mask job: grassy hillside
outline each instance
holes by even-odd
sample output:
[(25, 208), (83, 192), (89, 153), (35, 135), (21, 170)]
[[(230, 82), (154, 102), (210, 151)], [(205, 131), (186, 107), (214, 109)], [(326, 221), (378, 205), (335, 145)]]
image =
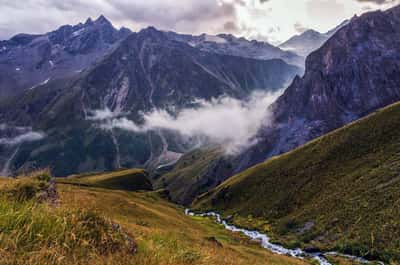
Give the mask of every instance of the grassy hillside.
[(63, 178), (57, 179), (57, 183), (73, 184), (111, 189), (125, 190), (129, 191), (148, 190), (152, 190), (152, 184), (148, 178), (148, 174), (145, 170), (139, 169), (126, 169), (112, 172), (102, 173), (96, 173), (77, 175), (72, 176), (62, 179)]
[(171, 171), (163, 175), (155, 181), (155, 187), (166, 189), (168, 190), (173, 201), (183, 204), (190, 204), (195, 197), (205, 192), (221, 183), (228, 176), (232, 175), (232, 167), (228, 160), (224, 155), (224, 151), (220, 148), (201, 148), (185, 154), (177, 163)]
[(55, 188), (55, 183), (51, 181), (51, 176), (46, 172), (41, 172), (32, 176), (15, 179), (0, 179), (0, 264), (86, 264), (91, 263), (100, 264), (106, 257), (115, 256), (117, 260), (131, 256), (136, 252), (137, 247), (131, 236), (124, 232), (109, 219), (100, 215), (94, 210), (75, 207), (57, 207), (59, 198)]
[[(45, 200), (39, 200), (38, 194), (45, 192), (53, 185), (48, 179), (28, 178), (15, 179), (1, 179), (0, 184), (0, 264), (10, 265), (29, 264), (53, 265), (76, 264), (151, 265), (160, 264), (164, 265), (217, 264), (245, 265), (250, 264), (302, 265), (308, 262), (288, 257), (272, 254), (241, 235), (230, 233), (209, 219), (185, 216), (182, 209), (162, 199), (157, 192), (135, 192), (107, 189), (71, 184), (57, 184), (57, 204), (52, 204)], [(19, 200), (14, 194), (31, 194), (33, 196), (21, 196)]]
[(400, 108), (400, 104), (394, 104), (363, 119), (315, 140), (293, 151), (271, 159), (247, 170), (229, 179), (213, 190), (201, 196), (193, 205), (198, 209), (214, 209), (223, 212), (225, 216), (233, 215), (233, 222), (242, 226), (255, 227), (262, 230), (267, 230), (286, 244), (291, 246), (316, 247), (326, 249), (334, 249), (353, 254), (375, 257), (385, 261), (394, 260), (400, 263)]

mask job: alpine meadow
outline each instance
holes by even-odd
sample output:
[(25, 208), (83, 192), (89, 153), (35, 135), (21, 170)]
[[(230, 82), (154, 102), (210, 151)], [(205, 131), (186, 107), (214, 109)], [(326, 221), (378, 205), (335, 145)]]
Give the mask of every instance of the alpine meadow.
[(400, 264), (400, 0), (212, 0), (146, 1), (100, 0), (96, 1), (74, 0), (29, 0), (22, 2), (3, 0), (0, 6), (0, 265), (286, 265), (323, 265)]

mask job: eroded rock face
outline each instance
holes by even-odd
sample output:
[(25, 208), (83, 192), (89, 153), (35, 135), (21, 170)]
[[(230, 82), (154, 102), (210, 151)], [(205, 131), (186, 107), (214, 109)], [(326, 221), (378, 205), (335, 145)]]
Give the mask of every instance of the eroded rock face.
[(318, 50), (313, 53), (307, 58), (305, 75), (301, 78), (297, 77), (281, 97), (270, 107), (275, 116), (272, 124), (266, 125), (259, 134), (259, 144), (246, 152), (240, 160), (244, 161), (237, 170), (241, 170), (268, 157), (288, 151), (310, 140), (359, 118), (379, 108), (400, 100), (400, 8), (399, 6), (384, 12), (380, 11), (368, 13), (359, 17), (354, 17), (349, 23), (341, 29)]
[[(52, 166), (57, 176), (78, 172), (110, 170), (121, 167), (156, 166), (170, 162), (171, 154), (180, 155), (190, 149), (190, 140), (180, 138), (176, 133), (163, 131), (137, 132), (102, 127), (105, 121), (91, 120), (90, 116), (94, 110), (106, 110), (115, 118), (126, 118), (138, 124), (142, 121), (142, 112), (160, 109), (176, 114), (180, 109), (194, 107), (196, 100), (210, 100), (224, 95), (238, 99), (246, 99), (254, 90), (276, 91), (292, 80), (302, 69), (286, 63), (282, 59), (260, 60), (207, 52), (174, 39), (167, 34), (152, 27), (134, 33), (110, 46), (105, 55), (85, 70), (72, 76), (51, 80), (33, 89), (29, 89), (20, 96), (0, 104), (0, 122), (9, 125), (18, 125), (31, 126), (36, 131), (43, 131), (46, 137), (39, 141), (23, 144), (17, 151), (17, 146), (0, 147), (0, 161), (6, 162), (11, 155), (16, 153), (15, 157), (7, 168), (12, 171), (23, 168)], [(78, 57), (91, 55), (90, 51), (96, 48), (98, 34), (110, 44), (118, 39), (105, 19), (99, 18), (96, 22), (89, 21), (84, 24), (101, 24), (100, 31), (94, 31), (85, 36), (86, 42), (77, 42), (73, 39), (62, 37), (72, 35), (81, 36), (87, 29), (81, 25), (73, 33), (68, 27), (58, 32), (54, 38), (57, 43), (69, 42), (70, 54), (79, 53)]]
[[(305, 56), (301, 56), (291, 51), (286, 51), (279, 48), (268, 43), (255, 40), (248, 40), (244, 38), (238, 38), (230, 34), (209, 35), (203, 34), (198, 36), (177, 34), (173, 32), (167, 32), (166, 34), (171, 38), (177, 41), (186, 43), (193, 47), (194, 47), (203, 51), (226, 55), (240, 56), (241, 57), (265, 60), (274, 59), (281, 59), (290, 64), (304, 68), (304, 62)], [(323, 40), (326, 41), (327, 38)], [(320, 45), (322, 45), (321, 41)]]
[(366, 112), (396, 101), (400, 98), (400, 28), (399, 7), (385, 12), (378, 11), (354, 18), (347, 26), (340, 30), (320, 49), (309, 56), (306, 63), (306, 72), (303, 78), (295, 80), (284, 95), (278, 101), (275, 105), (277, 120), (283, 120), (295, 117), (303, 117), (309, 120), (324, 120), (335, 123), (343, 123)]
[(99, 59), (103, 57), (112, 47), (131, 33), (130, 30), (123, 28), (120, 30), (115, 29), (111, 23), (104, 17), (100, 16), (97, 20), (93, 21), (89, 19), (84, 23), (80, 23), (76, 25), (65, 25), (54, 31), (41, 35), (19, 34), (6, 41), (0, 41), (0, 99), (14, 96), (26, 90), (33, 89), (47, 83), (51, 80), (73, 76), (80, 72), (85, 70)]
[(319, 48), (331, 37), (340, 29), (349, 23), (349, 20), (344, 20), (341, 24), (329, 31), (325, 33), (321, 33), (317, 31), (310, 29), (298, 35), (292, 37), (285, 42), (279, 45), (280, 48), (284, 50), (291, 51), (301, 56), (306, 57), (311, 53)]

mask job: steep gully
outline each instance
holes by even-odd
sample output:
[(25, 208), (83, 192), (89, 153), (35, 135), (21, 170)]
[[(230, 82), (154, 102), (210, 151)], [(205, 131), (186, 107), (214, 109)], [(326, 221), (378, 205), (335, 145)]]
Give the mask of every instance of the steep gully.
[(19, 150), (20, 146), (18, 146), (6, 162), (3, 167), (3, 168), (0, 173), (0, 176), (9, 176), (11, 172), (10, 171), (10, 167), (12, 162), (16, 156)]
[(236, 227), (236, 226), (228, 224), (227, 221), (222, 219), (220, 214), (213, 212), (199, 213), (195, 213), (189, 210), (190, 209), (185, 209), (185, 215), (191, 216), (204, 217), (212, 217), (219, 224), (223, 225), (225, 229), (234, 232), (242, 233), (247, 237), (253, 240), (258, 241), (263, 248), (267, 249), (276, 254), (289, 256), (301, 259), (308, 258), (314, 259), (321, 265), (333, 265), (327, 260), (326, 256), (339, 256), (354, 261), (365, 264), (377, 263), (382, 265), (386, 265), (380, 261), (370, 261), (360, 257), (343, 254), (335, 252), (309, 252), (299, 249), (288, 249), (282, 246), (270, 242), (270, 238), (265, 234), (258, 232)]

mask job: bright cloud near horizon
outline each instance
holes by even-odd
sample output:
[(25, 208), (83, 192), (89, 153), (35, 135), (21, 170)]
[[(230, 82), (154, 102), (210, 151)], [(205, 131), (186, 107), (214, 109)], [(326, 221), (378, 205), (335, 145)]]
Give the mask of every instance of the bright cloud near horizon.
[(154, 26), (162, 30), (170, 30), (184, 33), (197, 34), (206, 33), (210, 34), (229, 33), (251, 39), (262, 40), (277, 44), (307, 29), (312, 29), (322, 32), (326, 32), (355, 14), (359, 15), (365, 12), (377, 9), (386, 9), (400, 3), (400, 0), (200, 0), (93, 0), (89, 1), (71, 0), (27, 0), (23, 1), (7, 0), (0, 0), (0, 39), (7, 39), (18, 33), (44, 33), (55, 29), (61, 25), (82, 23), (89, 17), (95, 18), (102, 14), (112, 21), (116, 27), (124, 26), (136, 31), (148, 26)]

